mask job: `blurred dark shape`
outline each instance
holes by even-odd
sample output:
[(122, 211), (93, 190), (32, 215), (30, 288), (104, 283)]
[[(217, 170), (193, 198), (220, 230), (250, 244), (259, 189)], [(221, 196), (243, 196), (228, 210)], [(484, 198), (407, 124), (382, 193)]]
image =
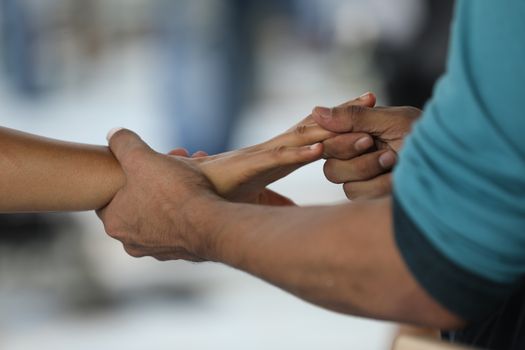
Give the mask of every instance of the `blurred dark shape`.
[(13, 247), (18, 246), (23, 246), (29, 243), (36, 243), (44, 245), (50, 244), (57, 236), (58, 232), (57, 227), (57, 223), (50, 220), (48, 216), (41, 214), (4, 214), (0, 216), (0, 245), (8, 245)]
[(453, 9), (454, 0), (426, 0), (427, 8), (426, 16), (420, 31), (409, 44), (401, 47), (392, 46), (389, 42), (381, 42), (378, 46), (376, 54), (377, 63), (383, 74), (385, 81), (385, 86), (389, 96), (389, 104), (394, 105), (408, 105), (422, 108), (431, 96), (435, 82), (444, 73), (448, 46), (448, 41)]
[(22, 291), (29, 286), (33, 290), (54, 300), (59, 300), (62, 304), (77, 307), (87, 304), (99, 303), (100, 296), (98, 284), (87, 266), (83, 250), (79, 224), (68, 215), (62, 214), (14, 214), (10, 215), (0, 215), (0, 263), (3, 269), (0, 273), (0, 296), (6, 297), (17, 291)]

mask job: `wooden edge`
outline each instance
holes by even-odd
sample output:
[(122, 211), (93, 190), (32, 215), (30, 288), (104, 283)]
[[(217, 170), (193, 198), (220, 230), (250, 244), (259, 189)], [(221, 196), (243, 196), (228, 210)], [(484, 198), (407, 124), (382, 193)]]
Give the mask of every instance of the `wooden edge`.
[(393, 350), (474, 350), (474, 348), (460, 346), (453, 344), (447, 343), (432, 339), (418, 336), (402, 335), (397, 337), (394, 343)]

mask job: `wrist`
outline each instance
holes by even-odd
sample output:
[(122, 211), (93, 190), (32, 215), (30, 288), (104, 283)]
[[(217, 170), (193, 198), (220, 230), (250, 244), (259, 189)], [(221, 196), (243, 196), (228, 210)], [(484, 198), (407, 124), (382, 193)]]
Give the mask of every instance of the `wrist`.
[(180, 226), (180, 219), (182, 214), (186, 233), (185, 235), (186, 239), (185, 245), (188, 251), (204, 260), (214, 261), (218, 261), (220, 242), (220, 238), (223, 225), (221, 221), (224, 217), (225, 210), (222, 209), (228, 202), (216, 195), (212, 194), (207, 194), (193, 197), (187, 201), (181, 213), (176, 213), (172, 221), (175, 227)]

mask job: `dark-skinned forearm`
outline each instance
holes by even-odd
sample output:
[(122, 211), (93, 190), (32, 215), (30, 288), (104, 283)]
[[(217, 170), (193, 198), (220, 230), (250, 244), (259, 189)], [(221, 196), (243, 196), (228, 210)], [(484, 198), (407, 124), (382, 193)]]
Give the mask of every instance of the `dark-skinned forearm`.
[(358, 276), (353, 276), (349, 268), (355, 268), (359, 257), (353, 252), (352, 239), (371, 237), (368, 232), (361, 237), (351, 231), (360, 231), (358, 222), (351, 223), (349, 219), (344, 228), (336, 226), (343, 211), (352, 208), (348, 206), (300, 208), (287, 208), (283, 209), (267, 207), (240, 206), (235, 208), (225, 209), (228, 213), (214, 215), (218, 218), (228, 218), (228, 223), (216, 225), (223, 228), (220, 233), (215, 252), (212, 252), (211, 258), (252, 273), (310, 301), (338, 311), (360, 314), (364, 311), (357, 301), (362, 298), (350, 296), (359, 293), (359, 289), (353, 289), (357, 281), (351, 281)]
[(208, 237), (212, 237), (205, 249), (205, 258), (222, 262), (248, 272), (318, 305), (340, 312), (362, 316), (409, 322), (440, 327), (460, 322), (436, 304), (422, 291), (410, 275), (398, 253), (393, 239), (390, 214), (390, 200), (357, 203), (328, 207), (290, 208), (260, 207), (219, 202), (201, 209), (200, 218), (207, 217), (197, 224)]

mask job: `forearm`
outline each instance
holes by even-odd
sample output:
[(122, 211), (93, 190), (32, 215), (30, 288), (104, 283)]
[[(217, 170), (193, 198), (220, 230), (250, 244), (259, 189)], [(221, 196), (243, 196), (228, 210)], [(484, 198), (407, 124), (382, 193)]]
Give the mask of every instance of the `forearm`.
[[(374, 239), (374, 232), (365, 232), (356, 212), (362, 210), (359, 206), (346, 205), (333, 207), (287, 208), (283, 210), (278, 208), (245, 206), (241, 207), (219, 208), (213, 218), (228, 218), (226, 223), (215, 225), (222, 228), (210, 258), (249, 272), (317, 304), (339, 311), (355, 314), (365, 314), (363, 303), (371, 299), (373, 295), (360, 295), (365, 291), (357, 284), (384, 271), (373, 271), (374, 264), (370, 264), (365, 274), (361, 276), (360, 267), (368, 257), (356, 250), (357, 240), (366, 241), (368, 246)], [(377, 222), (381, 225), (388, 225), (389, 219), (383, 218)], [(348, 219), (343, 223), (340, 219), (344, 211)]]
[(206, 258), (222, 262), (253, 274), (311, 302), (336, 311), (355, 315), (444, 327), (458, 321), (425, 294), (410, 275), (397, 251), (392, 232), (389, 199), (328, 207), (296, 208), (277, 208), (246, 206), (225, 203), (215, 204), (206, 216), (211, 219), (198, 225), (215, 238), (208, 245)]
[(107, 204), (123, 184), (124, 178), (121, 168), (107, 147), (78, 144), (53, 140), (0, 127), (0, 165), (1, 171), (0, 182), (0, 212), (74, 211), (98, 209)]

